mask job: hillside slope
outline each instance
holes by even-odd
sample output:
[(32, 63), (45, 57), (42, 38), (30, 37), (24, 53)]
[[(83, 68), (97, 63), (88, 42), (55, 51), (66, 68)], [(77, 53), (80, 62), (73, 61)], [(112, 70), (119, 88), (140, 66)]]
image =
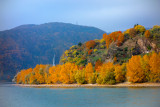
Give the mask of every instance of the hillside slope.
[(12, 78), (19, 70), (28, 68), (33, 67), (37, 64), (52, 64), (52, 62), (54, 54), (56, 54), (56, 63), (58, 63), (61, 55), (67, 48), (68, 50), (70, 46), (78, 44), (80, 42), (84, 42), (92, 39), (96, 39), (96, 38), (100, 39), (102, 34), (105, 33), (105, 32), (97, 28), (84, 26), (70, 24), (64, 23), (45, 23), (47, 24), (35, 25), (24, 25), (14, 28), (10, 30), (2, 31), (0, 33), (0, 79)]
[(60, 62), (62, 64), (69, 62), (74, 63), (79, 66), (84, 67), (87, 65), (85, 64), (92, 63), (97, 69), (97, 65), (99, 65), (106, 62), (114, 62), (116, 65), (117, 63), (121, 64), (128, 61), (133, 55), (143, 55), (153, 51), (158, 52), (156, 53), (160, 52), (160, 26), (155, 26), (152, 28), (148, 30), (146, 30), (143, 26), (139, 25), (136, 25), (135, 27), (128, 29), (122, 33), (123, 32), (119, 31), (113, 32), (108, 35), (104, 33), (102, 39), (97, 39), (85, 42), (84, 44), (81, 44), (73, 46), (62, 55)]

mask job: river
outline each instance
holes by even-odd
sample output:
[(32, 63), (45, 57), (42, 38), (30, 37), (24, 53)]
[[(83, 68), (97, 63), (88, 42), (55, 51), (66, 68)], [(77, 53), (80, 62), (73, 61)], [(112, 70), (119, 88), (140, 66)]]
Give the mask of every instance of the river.
[(160, 88), (36, 88), (22, 87), (14, 86), (11, 84), (7, 84), (1, 83), (0, 86), (0, 107), (160, 107)]

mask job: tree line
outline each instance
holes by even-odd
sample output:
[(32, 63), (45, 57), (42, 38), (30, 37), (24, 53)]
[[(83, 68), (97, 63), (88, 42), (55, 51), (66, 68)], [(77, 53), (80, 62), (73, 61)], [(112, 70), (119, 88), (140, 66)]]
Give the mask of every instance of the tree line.
[(82, 84), (96, 84), (94, 83), (101, 84), (114, 84), (123, 82), (128, 81), (133, 83), (154, 82), (160, 82), (160, 51), (159, 53), (153, 52), (150, 53), (143, 56), (137, 55), (131, 57), (127, 63), (119, 64), (114, 64), (111, 62), (101, 64), (98, 60), (96, 66), (94, 66), (90, 63), (89, 63), (85, 66), (79, 66), (74, 63), (69, 62), (62, 65), (50, 66), (52, 65), (41, 65), (43, 64), (38, 65), (37, 64), (35, 68), (31, 68), (24, 70), (22, 70), (18, 73), (17, 74), (14, 79), (15, 82), (21, 84), (61, 84), (59, 83), (66, 84), (71, 84), (75, 83)]

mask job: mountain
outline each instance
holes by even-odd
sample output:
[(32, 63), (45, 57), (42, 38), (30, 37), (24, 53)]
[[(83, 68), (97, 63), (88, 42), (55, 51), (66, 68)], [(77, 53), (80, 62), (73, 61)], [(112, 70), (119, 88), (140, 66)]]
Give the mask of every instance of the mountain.
[(60, 57), (64, 51), (70, 47), (70, 46), (78, 44), (80, 42), (84, 42), (90, 40), (96, 39), (100, 39), (102, 34), (106, 32), (94, 27), (83, 26), (66, 23), (62, 23), (56, 22), (53, 23), (47, 23), (39, 25), (29, 24), (31, 25), (22, 25), (12, 29), (4, 31), (0, 31), (0, 78), (1, 80), (5, 79), (9, 79), (13, 77), (16, 73), (17, 72), (22, 69), (26, 69), (31, 67), (35, 67), (36, 64), (52, 64), (53, 60), (54, 54), (56, 55), (56, 65), (59, 61)]

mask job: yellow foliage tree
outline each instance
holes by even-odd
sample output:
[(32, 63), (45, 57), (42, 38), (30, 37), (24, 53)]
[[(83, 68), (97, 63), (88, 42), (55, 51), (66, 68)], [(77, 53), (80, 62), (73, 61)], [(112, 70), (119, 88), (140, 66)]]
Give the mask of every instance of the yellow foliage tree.
[(134, 27), (137, 32), (145, 32), (145, 30), (146, 30), (144, 26), (140, 25), (137, 25)]
[(62, 65), (55, 65), (57, 66), (50, 67), (49, 70), (49, 79), (51, 83), (58, 83), (59, 81), (59, 76), (60, 66)]
[(30, 75), (30, 82), (28, 83), (33, 84), (34, 84), (35, 79), (36, 79), (34, 74), (32, 72)]
[(158, 54), (154, 52), (154, 54), (153, 52), (150, 58), (149, 64), (150, 66), (150, 70), (151, 72), (149, 76), (150, 77), (150, 81), (153, 82), (160, 82), (160, 52), (158, 56)]
[(132, 56), (132, 57), (127, 64), (127, 77), (130, 82), (137, 83), (145, 82), (146, 81), (145, 74), (145, 73), (142, 67), (141, 62), (141, 58), (142, 60), (141, 56), (137, 56), (139, 55), (135, 56)]
[(149, 55), (144, 55), (141, 61), (141, 64), (143, 65), (141, 65), (144, 71), (146, 76), (146, 80), (149, 81), (150, 81), (150, 76), (149, 78), (150, 72), (150, 67), (149, 63), (150, 57)]
[(115, 78), (117, 83), (124, 82), (126, 78), (125, 79), (126, 73), (126, 64), (124, 63), (121, 65), (119, 65), (115, 66), (115, 72), (114, 70), (115, 74)]
[(94, 72), (93, 67), (91, 63), (88, 63), (85, 68), (85, 79), (88, 83), (89, 81), (90, 76), (91, 77)]
[(99, 75), (96, 82), (99, 84), (106, 84), (107, 83), (115, 80), (114, 73), (115, 68), (114, 67), (113, 63), (109, 62), (108, 63), (104, 63), (101, 67), (98, 67), (100, 68), (96, 71), (100, 74)]

